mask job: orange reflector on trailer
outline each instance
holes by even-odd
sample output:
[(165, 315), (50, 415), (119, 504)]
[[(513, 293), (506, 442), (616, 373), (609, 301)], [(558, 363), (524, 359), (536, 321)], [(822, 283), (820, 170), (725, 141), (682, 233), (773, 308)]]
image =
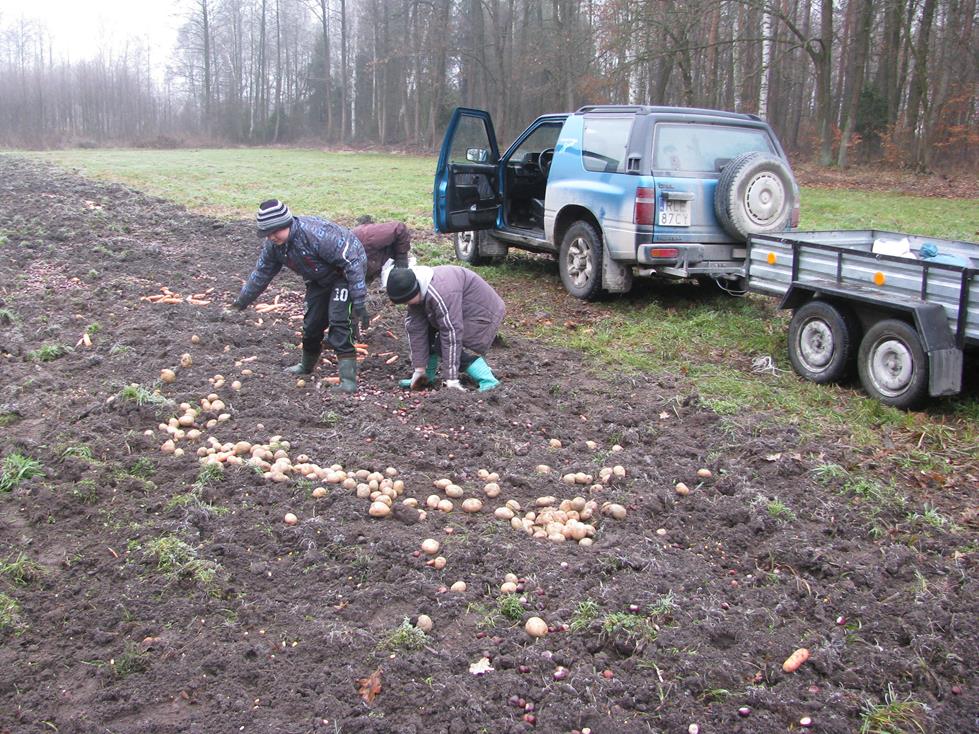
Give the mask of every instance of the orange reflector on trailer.
[(881, 286), (885, 283), (886, 279), (885, 275), (879, 271), (874, 273), (873, 277), (873, 281), (877, 286)]
[(770, 265), (775, 265), (776, 261), (776, 256), (774, 252), (769, 252), (767, 255), (767, 263)]

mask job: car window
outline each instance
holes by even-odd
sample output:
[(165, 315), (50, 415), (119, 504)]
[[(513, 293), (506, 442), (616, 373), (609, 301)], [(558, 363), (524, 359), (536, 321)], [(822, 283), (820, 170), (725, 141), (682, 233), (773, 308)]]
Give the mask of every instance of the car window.
[(731, 126), (660, 123), (656, 125), (653, 168), (659, 170), (706, 172), (719, 171), (726, 163), (745, 152), (758, 151), (772, 153), (776, 152), (768, 135), (764, 129)]
[(511, 161), (522, 161), (527, 159), (527, 154), (538, 154), (545, 149), (554, 148), (563, 126), (563, 122), (550, 124), (543, 124), (538, 127), (524, 140), (520, 144), (510, 157)]
[(626, 150), (633, 121), (633, 117), (585, 117), (582, 147), (583, 166), (589, 171), (606, 172), (615, 172), (621, 169)]
[[(489, 160), (492, 155), (488, 131), (483, 119), (469, 116), (462, 116), (459, 120), (453, 137), (449, 157), (450, 163), (469, 163), (474, 161), (479, 162), (496, 162)], [(469, 151), (485, 151), (480, 161), (480, 156), (469, 156)]]

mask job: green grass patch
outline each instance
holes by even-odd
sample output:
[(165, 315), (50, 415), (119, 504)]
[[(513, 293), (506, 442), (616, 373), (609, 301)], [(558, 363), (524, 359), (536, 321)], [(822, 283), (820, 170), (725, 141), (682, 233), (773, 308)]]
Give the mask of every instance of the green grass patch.
[(912, 699), (910, 695), (900, 699), (890, 683), (883, 703), (866, 702), (862, 708), (860, 734), (912, 734), (925, 732), (924, 723), (926, 716), (926, 707), (922, 703)]
[(144, 549), (144, 555), (156, 563), (156, 570), (173, 579), (190, 579), (211, 591), (219, 565), (215, 563), (199, 558), (196, 550), (185, 542), (172, 535), (165, 535), (147, 542)]
[(117, 657), (110, 659), (109, 664), (114, 675), (118, 678), (124, 678), (136, 673), (144, 672), (148, 668), (149, 662), (149, 654), (133, 641), (127, 641), (123, 652)]
[(658, 632), (653, 621), (644, 615), (630, 612), (614, 612), (605, 615), (602, 620), (602, 627), (604, 632), (609, 634), (624, 633), (627, 637), (648, 642), (656, 639)]
[(18, 322), (17, 314), (12, 310), (8, 308), (0, 308), (0, 326), (6, 326)]
[(0, 562), (0, 576), (4, 576), (8, 578), (16, 585), (25, 586), (40, 578), (44, 574), (44, 569), (40, 564), (30, 559), (25, 553), (21, 552), (16, 556), (4, 561)]
[(20, 628), (20, 621), (19, 617), (20, 609), (20, 605), (14, 598), (3, 592), (0, 592), (0, 632), (11, 630), (15, 631)]
[(406, 616), (400, 626), (385, 636), (378, 644), (378, 648), (396, 652), (407, 652), (416, 651), (424, 648), (428, 639), (424, 631), (411, 624), (410, 620)]
[(44, 362), (50, 362), (59, 358), (72, 351), (70, 347), (58, 344), (44, 345), (37, 349), (28, 352), (28, 358), (33, 361)]
[(2, 465), (2, 474), (0, 474), (0, 492), (9, 492), (21, 482), (43, 474), (43, 467), (39, 461), (19, 453), (13, 453), (4, 458)]
[(20, 416), (16, 413), (10, 412), (0, 412), (0, 427), (6, 427), (11, 425), (15, 423), (20, 420)]
[(601, 610), (598, 604), (590, 599), (578, 603), (570, 622), (569, 627), (571, 631), (576, 632), (584, 630), (594, 621), (600, 617)]
[(505, 594), (499, 598), (497, 605), (500, 615), (511, 621), (520, 621), (526, 611), (518, 595), (514, 594)]
[(800, 229), (806, 230), (845, 229), (871, 229), (900, 232), (909, 232), (944, 239), (974, 241), (979, 227), (977, 219), (977, 200), (914, 196), (894, 193), (814, 188), (804, 187), (801, 193), (802, 203)]
[(140, 406), (144, 405), (163, 406), (167, 404), (167, 398), (161, 394), (158, 390), (154, 390), (135, 383), (132, 383), (122, 388), (118, 394), (118, 397), (123, 400), (133, 402)]
[[(319, 150), (290, 148), (171, 150), (118, 149), (50, 151), (29, 154), (63, 166), (78, 168), (82, 174), (99, 179), (125, 182), (143, 191), (175, 201), (206, 214), (231, 219), (252, 219), (259, 202), (272, 196), (284, 200), (296, 214), (321, 216), (352, 226), (359, 215), (369, 214), (377, 220), (401, 219), (413, 227), (431, 227), (431, 196), (436, 159), (430, 156), (412, 156), (383, 153), (328, 152)], [(301, 177), (276, 175), (286, 171), (304, 171)]]

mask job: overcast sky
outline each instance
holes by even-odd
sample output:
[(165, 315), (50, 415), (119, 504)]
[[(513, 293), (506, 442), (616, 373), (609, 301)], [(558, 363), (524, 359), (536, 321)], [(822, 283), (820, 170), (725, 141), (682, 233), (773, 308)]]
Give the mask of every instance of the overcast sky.
[(127, 40), (138, 40), (150, 46), (154, 65), (164, 64), (172, 51), (177, 29), (181, 22), (182, 3), (165, 0), (0, 0), (0, 24), (7, 26), (20, 17), (39, 20), (49, 30), (55, 58), (69, 58), (72, 62), (96, 56), (100, 49), (116, 53), (120, 51)]

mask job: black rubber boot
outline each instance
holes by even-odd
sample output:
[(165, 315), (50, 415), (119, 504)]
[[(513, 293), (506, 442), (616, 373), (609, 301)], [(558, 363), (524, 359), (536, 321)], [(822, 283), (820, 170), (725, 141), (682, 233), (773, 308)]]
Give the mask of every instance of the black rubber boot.
[(352, 393), (356, 391), (356, 384), (357, 361), (355, 356), (343, 356), (338, 358), (338, 370), (340, 378), (339, 389), (344, 392), (348, 393)]
[(318, 351), (312, 352), (304, 350), (300, 363), (292, 366), (285, 369), (286, 372), (297, 375), (306, 375), (311, 374), (318, 363), (322, 352)]

